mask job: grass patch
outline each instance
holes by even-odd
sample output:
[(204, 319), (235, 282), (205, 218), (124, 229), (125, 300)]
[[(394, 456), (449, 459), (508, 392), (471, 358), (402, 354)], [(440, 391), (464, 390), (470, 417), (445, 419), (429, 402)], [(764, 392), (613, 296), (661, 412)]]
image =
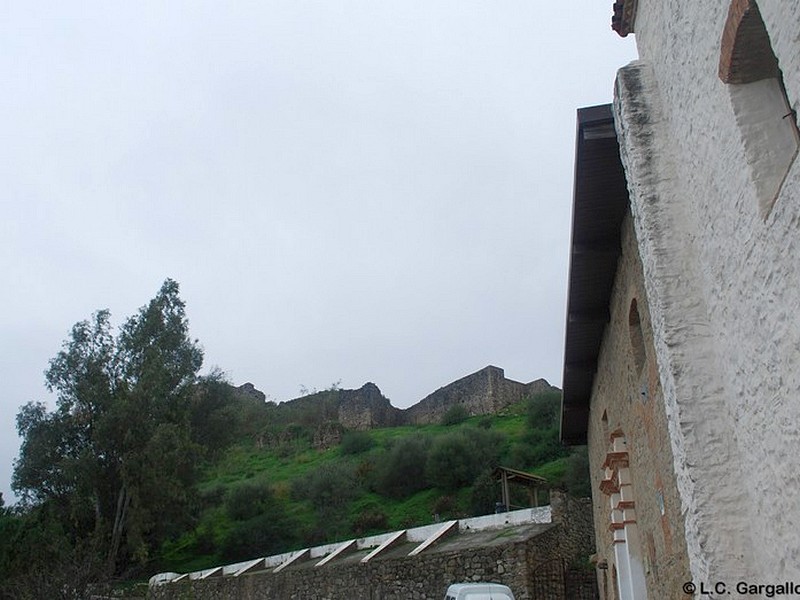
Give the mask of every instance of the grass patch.
[(562, 457), (544, 464), (532, 470), (533, 474), (538, 475), (547, 479), (549, 483), (553, 485), (560, 484), (563, 480), (567, 469), (568, 457)]
[[(374, 429), (364, 433), (369, 439), (358, 452), (345, 452), (338, 446), (323, 450), (313, 449), (309, 436), (302, 436), (276, 447), (257, 447), (252, 438), (245, 439), (227, 450), (214, 464), (207, 465), (199, 487), (200, 503), (196, 527), (179, 538), (163, 545), (158, 561), (169, 570), (186, 572), (221, 564), (221, 547), (237, 525), (225, 511), (225, 500), (231, 489), (247, 484), (268, 486), (280, 508), (291, 522), (293, 539), (285, 539), (286, 550), (430, 524), (438, 517), (441, 521), (472, 516), (471, 507), (485, 504), (476, 504), (473, 486), (469, 484), (450, 491), (428, 487), (405, 497), (388, 497), (377, 482), (391, 448), (407, 438), (426, 438), (432, 447), (440, 436), (475, 433), (474, 439), (489, 440), (500, 459), (499, 464), (485, 464), (486, 470), (500, 465), (517, 466), (529, 463), (519, 451), (531, 445), (539, 424), (530, 420), (530, 403), (522, 402), (505, 409), (502, 414), (471, 417), (450, 426), (435, 424)], [(322, 481), (320, 468), (354, 479), (345, 481), (356, 491), (344, 501), (340, 494), (316, 486), (313, 498), (303, 496), (314, 482)], [(557, 458), (528, 470), (547, 479), (553, 485), (563, 485), (568, 467), (567, 458)], [(493, 486), (499, 501), (499, 487), (484, 476), (483, 489), (491, 495)], [(326, 479), (334, 489), (343, 482), (335, 477)], [(489, 437), (487, 430), (499, 435)], [(527, 497), (518, 502), (527, 503)]]

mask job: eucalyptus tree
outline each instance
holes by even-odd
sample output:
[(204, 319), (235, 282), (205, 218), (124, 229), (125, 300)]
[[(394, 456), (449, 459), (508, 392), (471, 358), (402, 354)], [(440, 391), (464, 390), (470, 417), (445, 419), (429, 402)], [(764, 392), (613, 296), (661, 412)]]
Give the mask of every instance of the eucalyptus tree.
[(11, 484), (29, 507), (49, 503), (60, 507), (60, 520), (76, 536), (91, 537), (105, 556), (109, 573), (132, 561), (144, 561), (172, 527), (184, 521), (186, 509), (191, 503), (198, 449), (189, 430), (190, 397), (204, 358), (198, 342), (190, 338), (185, 310), (177, 282), (167, 278), (157, 295), (124, 323), (115, 337), (107, 310), (98, 311), (88, 320), (78, 322), (45, 373), (46, 387), (56, 395), (56, 408), (50, 412), (43, 403), (28, 403), (17, 414), (17, 429), (23, 441)]

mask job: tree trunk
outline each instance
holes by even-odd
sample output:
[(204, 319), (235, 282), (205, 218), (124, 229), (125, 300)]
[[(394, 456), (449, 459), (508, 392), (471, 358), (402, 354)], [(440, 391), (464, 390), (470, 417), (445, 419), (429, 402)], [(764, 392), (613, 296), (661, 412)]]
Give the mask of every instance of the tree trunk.
[(107, 566), (109, 574), (113, 574), (115, 570), (118, 555), (123, 533), (125, 527), (129, 505), (130, 505), (131, 497), (127, 490), (127, 486), (123, 484), (119, 491), (114, 523), (112, 533), (111, 542), (107, 559)]

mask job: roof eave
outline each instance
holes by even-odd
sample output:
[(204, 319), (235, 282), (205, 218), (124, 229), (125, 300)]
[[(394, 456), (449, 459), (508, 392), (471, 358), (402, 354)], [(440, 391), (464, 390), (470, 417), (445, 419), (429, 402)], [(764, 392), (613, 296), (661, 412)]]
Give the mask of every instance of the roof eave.
[(569, 445), (586, 444), (590, 401), (602, 339), (609, 319), (609, 304), (621, 249), (620, 230), (628, 205), (627, 184), (620, 158), (611, 104), (578, 109), (577, 120), (575, 173), (568, 287), (560, 435), (562, 442)]

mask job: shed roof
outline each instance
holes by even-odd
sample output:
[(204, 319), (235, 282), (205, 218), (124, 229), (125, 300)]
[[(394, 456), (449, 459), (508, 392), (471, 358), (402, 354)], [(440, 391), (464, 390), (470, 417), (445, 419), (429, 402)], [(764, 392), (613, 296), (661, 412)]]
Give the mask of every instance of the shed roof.
[(628, 206), (628, 190), (623, 167), (620, 158), (611, 104), (580, 108), (577, 113), (576, 151), (571, 244), (568, 289), (561, 415), (561, 440), (568, 445), (586, 444), (590, 399), (601, 343), (609, 317), (610, 297), (620, 254), (621, 225)]
[(496, 468), (495, 468), (492, 475), (496, 479), (504, 477), (526, 486), (533, 487), (548, 487), (548, 480), (543, 477), (519, 470), (501, 466)]

